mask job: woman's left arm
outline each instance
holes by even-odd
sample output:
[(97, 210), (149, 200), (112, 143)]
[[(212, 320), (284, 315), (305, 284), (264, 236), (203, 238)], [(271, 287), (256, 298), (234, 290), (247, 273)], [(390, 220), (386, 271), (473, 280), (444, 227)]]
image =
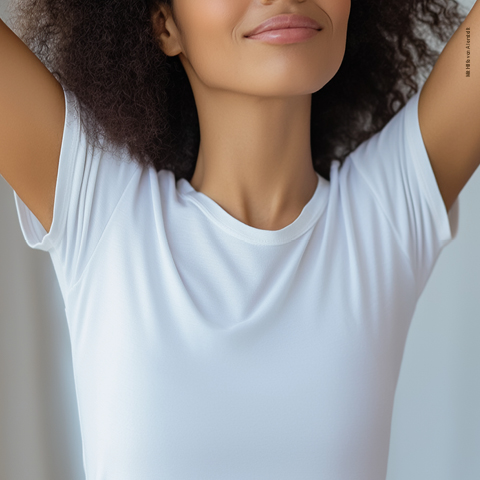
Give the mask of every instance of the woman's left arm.
[(421, 132), (430, 161), (447, 210), (449, 210), (463, 188), (480, 164), (480, 2), (476, 2), (463, 22), (445, 46), (424, 85), (420, 94), (418, 106), (418, 115)]

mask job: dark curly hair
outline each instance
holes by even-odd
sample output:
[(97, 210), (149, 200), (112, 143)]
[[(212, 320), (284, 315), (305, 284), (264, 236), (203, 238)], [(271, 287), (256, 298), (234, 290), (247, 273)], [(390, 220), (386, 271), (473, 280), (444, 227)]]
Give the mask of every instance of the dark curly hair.
[[(195, 101), (188, 77), (178, 57), (168, 57), (161, 51), (151, 17), (162, 3), (172, 7), (173, 0), (17, 0), (10, 8), (12, 29), (36, 55), (65, 88), (75, 93), (82, 107), (82, 122), (90, 140), (101, 148), (100, 137), (105, 136), (114, 144), (126, 147), (137, 163), (173, 171), (175, 178), (191, 179), (194, 173), (200, 141), (200, 130)], [(435, 41), (446, 42), (463, 21), (468, 12), (461, 13), (457, 0), (352, 0), (344, 60), (335, 76), (322, 89), (312, 94), (311, 133), (311, 149), (314, 169), (328, 181), (331, 162), (336, 159), (342, 164), (348, 154), (381, 129), (406, 103), (424, 81), (420, 74), (429, 73), (441, 52), (425, 40), (430, 36)]]

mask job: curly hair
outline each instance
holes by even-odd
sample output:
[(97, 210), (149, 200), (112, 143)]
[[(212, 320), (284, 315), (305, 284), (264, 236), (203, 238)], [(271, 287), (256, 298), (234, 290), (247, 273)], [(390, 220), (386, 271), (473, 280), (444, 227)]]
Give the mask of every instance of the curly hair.
[[(191, 179), (195, 169), (200, 142), (200, 128), (194, 96), (188, 77), (178, 57), (168, 57), (161, 49), (153, 25), (153, 14), (162, 3), (172, 7), (173, 0), (17, 0), (10, 9), (12, 29), (35, 54), (65, 88), (75, 93), (82, 107), (82, 122), (90, 141), (101, 148), (100, 137), (105, 136), (114, 144), (127, 148), (134, 161), (146, 166), (171, 170), (177, 180), (181, 178)], [(457, 0), (352, 0), (344, 59), (337, 73), (323, 88), (312, 94), (311, 125), (311, 150), (314, 169), (324, 178), (328, 180), (332, 160), (339, 160), (341, 164), (356, 147), (382, 129), (419, 89), (422, 73), (429, 73), (441, 52), (427, 43), (426, 38), (445, 43), (463, 21), (467, 12), (461, 12)]]

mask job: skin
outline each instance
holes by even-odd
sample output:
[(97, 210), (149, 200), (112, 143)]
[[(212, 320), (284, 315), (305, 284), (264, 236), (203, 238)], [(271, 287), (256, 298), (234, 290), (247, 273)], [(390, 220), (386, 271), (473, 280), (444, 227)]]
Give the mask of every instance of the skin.
[[(313, 93), (319, 90), (335, 76), (344, 58), (351, 1), (346, 0), (191, 0), (174, 0), (173, 12), (164, 4), (152, 17), (161, 49), (168, 56), (178, 55), (191, 83), (198, 112), (201, 138), (195, 171), (190, 183), (194, 189), (208, 196), (239, 221), (258, 229), (279, 230), (293, 222), (314, 194), (318, 180), (313, 166), (310, 144), (311, 101)], [(284, 13), (296, 13), (312, 17), (324, 29), (306, 42), (275, 45), (243, 37), (268, 18)]]

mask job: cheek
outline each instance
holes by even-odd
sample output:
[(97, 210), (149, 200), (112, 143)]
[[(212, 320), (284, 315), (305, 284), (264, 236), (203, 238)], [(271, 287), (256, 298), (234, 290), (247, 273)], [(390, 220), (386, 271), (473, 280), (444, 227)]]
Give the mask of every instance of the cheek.
[(179, 0), (177, 11), (184, 33), (182, 40), (185, 55), (198, 75), (207, 81), (209, 77), (218, 75), (232, 59), (238, 58), (238, 43), (234, 37), (238, 34), (237, 29), (248, 10), (251, 0)]
[(351, 5), (351, 0), (322, 0), (322, 6), (328, 14), (330, 18), (333, 23), (334, 31), (341, 31), (344, 33), (346, 30), (350, 13)]
[(250, 0), (181, 0), (178, 5), (178, 14), (181, 19), (185, 30), (188, 34), (185, 40), (190, 43), (201, 41), (202, 38), (208, 38), (223, 37), (231, 32), (239, 22), (248, 8), (248, 4)]

